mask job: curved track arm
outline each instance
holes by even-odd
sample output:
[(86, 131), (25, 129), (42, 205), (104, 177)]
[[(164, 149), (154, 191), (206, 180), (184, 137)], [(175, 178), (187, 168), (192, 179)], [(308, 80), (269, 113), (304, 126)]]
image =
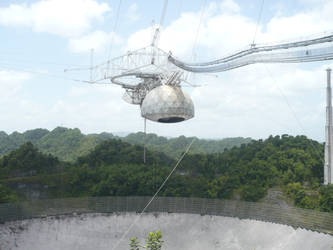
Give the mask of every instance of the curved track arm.
[(218, 72), (225, 71), (255, 63), (286, 63), (309, 62), (327, 60), (333, 59), (333, 35), (330, 35), (319, 38), (275, 45), (257, 47), (253, 46), (249, 49), (241, 51), (221, 59), (203, 63), (186, 63), (175, 58), (170, 55), (167, 59), (175, 65), (187, 71), (204, 73), (205, 72)]
[(128, 76), (135, 76), (138, 78), (143, 78), (141, 79), (148, 78), (158, 78), (158, 76), (156, 74), (150, 73), (130, 72), (132, 73), (123, 74), (115, 76), (111, 78), (111, 82), (114, 84), (119, 85), (126, 89), (134, 89), (136, 88), (138, 84), (135, 85), (127, 84), (117, 79)]

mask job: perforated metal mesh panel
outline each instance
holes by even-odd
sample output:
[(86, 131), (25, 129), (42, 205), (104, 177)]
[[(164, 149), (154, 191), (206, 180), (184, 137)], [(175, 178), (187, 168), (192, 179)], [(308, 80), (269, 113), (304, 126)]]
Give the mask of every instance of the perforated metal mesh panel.
[[(195, 198), (167, 197), (157, 197), (146, 210), (146, 212), (188, 213), (192, 214), (211, 215), (234, 217), (242, 219), (248, 219), (264, 221), (288, 225), (331, 234), (333, 235), (333, 213), (329, 213), (312, 210), (290, 207), (282, 207), (271, 204), (230, 200), (226, 200)], [(57, 215), (81, 213), (102, 213), (135, 212), (141, 212), (152, 197), (88, 197), (86, 198), (73, 198), (46, 200), (36, 200), (17, 203), (5, 204), (0, 204), (0, 222), (28, 219), (31, 218)]]
[(141, 110), (141, 115), (146, 118), (153, 121), (165, 123), (172, 123), (184, 121), (194, 117), (194, 107), (193, 103), (191, 99), (180, 87), (176, 86), (162, 85), (151, 90), (146, 96), (142, 103)]

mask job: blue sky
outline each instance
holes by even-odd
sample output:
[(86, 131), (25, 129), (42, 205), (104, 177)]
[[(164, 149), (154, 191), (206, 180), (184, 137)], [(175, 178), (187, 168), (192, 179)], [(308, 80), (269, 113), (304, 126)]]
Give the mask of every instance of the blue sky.
[[(142, 131), (143, 123), (138, 107), (125, 103), (121, 98), (124, 90), (115, 85), (91, 85), (70, 80), (75, 78), (89, 80), (89, 71), (81, 71), (64, 73), (64, 69), (88, 66), (90, 61), (90, 48), (95, 48), (94, 61), (100, 63), (108, 59), (111, 49), (111, 57), (120, 55), (127, 51), (146, 46), (150, 43), (152, 21), (159, 22), (164, 1), (139, 1), (125, 0), (121, 1), (119, 17), (115, 26), (119, 0), (110, 1), (92, 0), (62, 0), (26, 1), (0, 1), (0, 35), (1, 39), (0, 54), (0, 129), (8, 133), (42, 127), (52, 129), (58, 126), (77, 127), (84, 133), (132, 131)], [(265, 138), (271, 134), (304, 134), (321, 142), (324, 138), (325, 114), (325, 69), (329, 66), (333, 66), (331, 62), (284, 65), (278, 64), (254, 65), (214, 75), (192, 75), (191, 81), (203, 87), (185, 89), (192, 97), (196, 110), (195, 118), (182, 123), (170, 125), (148, 122), (148, 131), (167, 136), (185, 135), (206, 138), (220, 138), (238, 136)], [(200, 0), (169, 0), (167, 11), (159, 45), (163, 49), (185, 60), (191, 60), (196, 33), (198, 33), (195, 51), (197, 61), (214, 59), (246, 46), (252, 42), (262, 0), (247, 1), (227, 0), (218, 1)], [(333, 2), (328, 0), (307, 0), (281, 1), (265, 0), (261, 20), (256, 37), (256, 43), (281, 41), (333, 30)], [(199, 28), (199, 21), (202, 14), (203, 19)]]

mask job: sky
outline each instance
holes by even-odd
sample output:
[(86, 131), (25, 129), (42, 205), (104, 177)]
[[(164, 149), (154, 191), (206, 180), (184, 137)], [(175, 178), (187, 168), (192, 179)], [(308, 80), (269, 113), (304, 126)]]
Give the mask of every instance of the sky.
[[(30, 1), (14, 0), (10, 1), (2, 0), (0, 4), (0, 131), (11, 133), (15, 131), (22, 132), (30, 129), (41, 128), (53, 129), (58, 126), (80, 129), (83, 133), (118, 132), (135, 132), (143, 130), (143, 120), (138, 106), (128, 104), (122, 100), (123, 88), (113, 85), (95, 85), (73, 80), (78, 79), (89, 80), (89, 71), (85, 70), (64, 72), (65, 69), (86, 68), (90, 66), (90, 50), (94, 48), (94, 63), (101, 63), (132, 50), (150, 45), (152, 38), (152, 24), (160, 22), (164, 0), (44, 0)], [(292, 64), (258, 64), (216, 74), (192, 74), (189, 81), (201, 87), (183, 87), (195, 104), (195, 118), (176, 124), (147, 123), (147, 132), (170, 137), (182, 135), (202, 138), (251, 137), (256, 139), (266, 138), (270, 135), (304, 135), (323, 142), (325, 135), (325, 105), (326, 69), (333, 66), (332, 60), (314, 63)], [(200, 0), (169, 0), (159, 42), (159, 47), (186, 61), (203, 61), (212, 60), (246, 47), (254, 41), (258, 44), (308, 37), (315, 34), (333, 31), (333, 1), (327, 0), (224, 0), (220, 1)], [(259, 20), (261, 6), (263, 2), (261, 18)]]

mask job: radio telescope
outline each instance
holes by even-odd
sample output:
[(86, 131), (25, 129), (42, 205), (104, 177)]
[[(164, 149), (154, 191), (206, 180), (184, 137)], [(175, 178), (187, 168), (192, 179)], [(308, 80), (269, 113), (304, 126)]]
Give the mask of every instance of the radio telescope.
[(114, 84), (122, 86), (125, 90), (123, 98), (126, 102), (136, 105), (140, 105), (142, 117), (156, 122), (167, 123), (172, 123), (184, 121), (194, 117), (194, 106), (190, 96), (185, 93), (181, 87), (181, 83), (186, 81), (186, 76), (185, 72), (169, 62), (168, 58), (169, 54), (152, 45), (133, 52), (129, 52), (124, 56), (108, 61), (106, 66), (103, 70), (104, 76), (103, 80), (108, 79)]
[[(159, 32), (159, 28), (157, 28), (151, 45), (134, 51), (128, 51), (125, 55), (114, 58), (96, 66), (91, 65), (90, 69), (90, 80), (85, 82), (93, 84), (113, 84), (121, 86), (125, 91), (123, 96), (123, 100), (130, 104), (139, 105), (141, 109), (141, 116), (146, 119), (156, 122), (165, 123), (174, 123), (184, 121), (194, 117), (194, 106), (190, 96), (182, 90), (181, 83), (189, 84), (191, 86), (195, 87), (186, 80), (187, 76), (187, 72), (181, 69), (169, 61), (170, 54), (157, 47), (156, 42)], [(85, 69), (66, 69), (65, 72), (75, 70), (87, 70)]]
[[(174, 123), (184, 121), (194, 117), (194, 106), (190, 96), (183, 91), (181, 83), (189, 84), (191, 86), (196, 87), (187, 81), (188, 72), (201, 73), (221, 72), (226, 71), (256, 63), (295, 63), (321, 61), (333, 59), (333, 33), (323, 34), (310, 37), (306, 39), (280, 43), (275, 43), (267, 45), (261, 45), (251, 44), (249, 48), (210, 62), (188, 63), (177, 58), (157, 47), (157, 42), (159, 34), (159, 28), (157, 28), (151, 45), (134, 51), (129, 51), (125, 55), (109, 60), (102, 64), (90, 67), (91, 73), (91, 78), (89, 83), (105, 83), (106, 80), (113, 84), (121, 86), (125, 91), (123, 97), (125, 101), (131, 104), (140, 106), (141, 110), (141, 116), (146, 119), (156, 122), (165, 123)], [(92, 75), (98, 75), (95, 81)]]
[[(194, 87), (195, 86), (187, 81), (188, 72), (201, 73), (222, 72), (257, 63), (295, 63), (320, 61), (333, 59), (333, 32), (309, 37), (306, 39), (301, 39), (287, 42), (258, 45), (254, 43), (254, 39), (248, 49), (238, 51), (232, 54), (219, 59), (208, 62), (189, 63), (175, 57), (158, 47), (158, 43), (160, 35), (160, 30), (163, 25), (168, 3), (168, 0), (165, 0), (162, 11), (160, 22), (156, 28), (150, 45), (146, 47), (133, 51), (129, 51), (124, 55), (111, 59), (99, 65), (93, 66), (93, 57), (91, 54), (90, 81), (84, 81), (93, 84), (102, 83), (115, 84), (121, 86), (125, 91), (123, 97), (125, 101), (131, 104), (140, 106), (141, 110), (141, 116), (146, 119), (156, 122), (165, 123), (173, 123), (185, 121), (194, 117), (194, 106), (190, 96), (183, 91), (181, 84), (184, 83)], [(81, 69), (70, 69), (64, 71), (75, 70), (83, 70)], [(262, 3), (259, 18), (264, 4)]]

